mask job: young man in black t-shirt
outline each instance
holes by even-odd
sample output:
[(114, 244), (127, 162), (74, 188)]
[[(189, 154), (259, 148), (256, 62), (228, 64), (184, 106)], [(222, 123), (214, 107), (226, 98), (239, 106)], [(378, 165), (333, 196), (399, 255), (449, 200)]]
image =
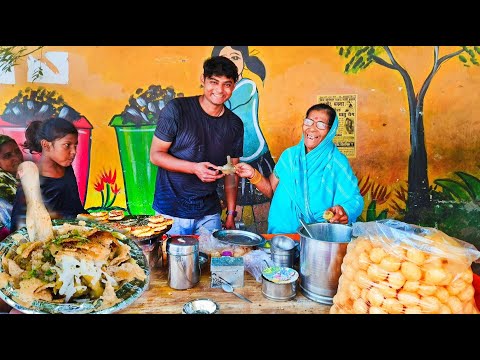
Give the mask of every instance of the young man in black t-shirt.
[(214, 56), (204, 61), (203, 72), (200, 79), (203, 87), (203, 95), (171, 99), (160, 113), (150, 152), (150, 161), (158, 167), (155, 193), (152, 207), (158, 213), (174, 219), (174, 223), (169, 233), (182, 235), (199, 234), (202, 227), (210, 231), (218, 230), (222, 226), (220, 216), (221, 210), (220, 201), (216, 191), (218, 180), (225, 176), (225, 197), (227, 205), (227, 216), (224, 228), (235, 229), (235, 213), (238, 179), (237, 175), (224, 175), (219, 168), (226, 163), (229, 155), (233, 164), (237, 164), (243, 153), (244, 128), (241, 119), (223, 105), (231, 96), (238, 77), (238, 71), (235, 64), (230, 59), (220, 56)]

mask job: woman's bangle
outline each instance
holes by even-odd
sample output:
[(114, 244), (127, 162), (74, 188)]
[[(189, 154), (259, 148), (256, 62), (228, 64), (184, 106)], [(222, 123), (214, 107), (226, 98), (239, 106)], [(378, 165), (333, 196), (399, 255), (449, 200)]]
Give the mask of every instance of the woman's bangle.
[(256, 185), (257, 184), (262, 180), (263, 176), (255, 169), (254, 170), (254, 175), (250, 178), (248, 178), (248, 179), (252, 185)]

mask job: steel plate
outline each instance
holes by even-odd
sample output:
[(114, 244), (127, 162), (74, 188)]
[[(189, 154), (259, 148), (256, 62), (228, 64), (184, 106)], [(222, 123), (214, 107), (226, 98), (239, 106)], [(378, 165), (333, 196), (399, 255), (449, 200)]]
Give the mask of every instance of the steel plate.
[(212, 236), (218, 240), (224, 242), (234, 245), (245, 246), (262, 246), (265, 242), (265, 238), (258, 234), (251, 232), (243, 230), (218, 230), (213, 232)]

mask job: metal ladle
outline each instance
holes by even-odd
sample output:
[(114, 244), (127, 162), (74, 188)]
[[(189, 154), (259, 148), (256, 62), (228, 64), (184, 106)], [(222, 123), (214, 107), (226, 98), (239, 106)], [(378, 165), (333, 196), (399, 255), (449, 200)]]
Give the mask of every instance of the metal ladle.
[(299, 220), (305, 230), (310, 238), (314, 238), (314, 237), (311, 232), (308, 226), (300, 216)]

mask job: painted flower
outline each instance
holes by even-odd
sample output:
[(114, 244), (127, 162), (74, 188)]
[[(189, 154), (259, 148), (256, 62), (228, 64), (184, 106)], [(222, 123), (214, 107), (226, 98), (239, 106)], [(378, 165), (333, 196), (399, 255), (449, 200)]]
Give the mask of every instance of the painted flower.
[(93, 185), (95, 190), (101, 194), (101, 206), (93, 207), (86, 210), (105, 210), (109, 211), (115, 209), (121, 209), (126, 211), (126, 209), (117, 206), (113, 206), (117, 196), (120, 192), (121, 188), (116, 184), (116, 179), (117, 173), (115, 168), (112, 173), (111, 169), (107, 171), (105, 170), (102, 171), (98, 177), (97, 182)]

